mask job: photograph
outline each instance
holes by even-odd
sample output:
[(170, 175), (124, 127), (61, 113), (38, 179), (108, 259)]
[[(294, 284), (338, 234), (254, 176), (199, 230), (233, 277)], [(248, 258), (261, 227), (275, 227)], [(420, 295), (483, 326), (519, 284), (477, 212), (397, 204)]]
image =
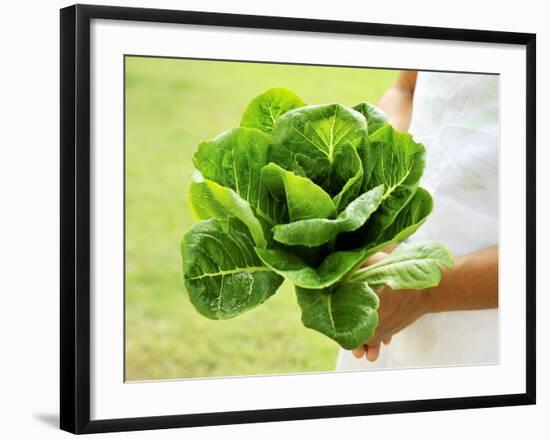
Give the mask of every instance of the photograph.
[(124, 382), (368, 371), (365, 380), (376, 379), (379, 370), (499, 364), (499, 166), (500, 74), (349, 66), (279, 63), (245, 60), (185, 58), (124, 54)]
[(550, 210), (544, 208), (550, 192), (550, 138), (545, 129), (550, 98), (547, 82), (550, 27), (541, 2), (466, 1), (452, 9), (443, 2), (394, 0), (383, 4), (353, 1), (319, 2), (231, 0), (46, 2), (7, 2), (3, 10), (2, 103), (6, 110), (2, 130), (2, 306), (2, 438), (52, 439), (80, 435), (144, 439), (269, 439), (367, 437), (442, 439), (511, 438), (549, 429), (550, 380), (540, 379), (549, 353), (550, 325), (543, 322), (550, 282), (544, 273), (550, 247)]

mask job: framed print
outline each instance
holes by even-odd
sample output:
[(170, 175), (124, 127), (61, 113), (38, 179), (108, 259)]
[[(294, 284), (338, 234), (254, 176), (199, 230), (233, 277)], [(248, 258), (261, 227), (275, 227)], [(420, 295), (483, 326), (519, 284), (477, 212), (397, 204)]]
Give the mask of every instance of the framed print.
[(74, 433), (85, 433), (535, 404), (535, 38), (534, 34), (165, 10), (76, 5), (61, 10), (61, 428)]

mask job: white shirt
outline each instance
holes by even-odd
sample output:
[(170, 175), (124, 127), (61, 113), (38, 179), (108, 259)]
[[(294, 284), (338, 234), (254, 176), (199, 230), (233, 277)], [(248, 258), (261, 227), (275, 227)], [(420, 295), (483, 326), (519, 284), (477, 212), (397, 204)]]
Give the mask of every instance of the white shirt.
[[(430, 191), (434, 199), (434, 210), (424, 225), (409, 240), (432, 240), (443, 244), (457, 257), (498, 243), (498, 76), (485, 75), (419, 72), (415, 88), (410, 133), (427, 148), (426, 169), (420, 184)], [(341, 350), (337, 362), (337, 370), (348, 370), (498, 363), (498, 309), (476, 311), (459, 311), (425, 315), (394, 336), (390, 345), (382, 347), (380, 356), (376, 362), (368, 362), (365, 358), (357, 359), (348, 351)]]

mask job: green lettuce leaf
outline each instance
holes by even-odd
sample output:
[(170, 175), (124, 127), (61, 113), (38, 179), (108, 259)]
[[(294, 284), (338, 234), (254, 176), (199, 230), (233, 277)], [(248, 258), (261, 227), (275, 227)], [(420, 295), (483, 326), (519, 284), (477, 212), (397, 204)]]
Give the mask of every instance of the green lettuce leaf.
[[(426, 220), (432, 209), (432, 199), (428, 191), (422, 188), (418, 188), (417, 192), (405, 207), (401, 211), (392, 225), (384, 231), (377, 242), (367, 242), (364, 246), (364, 258), (366, 259), (378, 252), (383, 251), (391, 245), (400, 243), (413, 234)], [(360, 242), (361, 235), (365, 234), (362, 228), (352, 234), (351, 238), (346, 238), (354, 242)]]
[[(351, 109), (338, 104), (330, 104), (304, 107), (289, 111), (279, 118), (272, 132), (270, 155), (270, 160), (283, 168), (310, 179), (324, 188), (334, 196), (342, 189), (342, 182), (354, 177), (357, 173), (358, 160), (354, 160), (348, 163), (351, 149), (356, 149), (368, 142), (367, 123), (363, 115)], [(337, 171), (333, 172), (333, 166), (338, 167)]]
[(261, 178), (261, 168), (268, 163), (269, 136), (256, 129), (246, 128), (237, 128), (223, 133), (210, 141), (201, 142), (193, 158), (194, 164), (204, 177), (220, 185), (234, 190), (238, 196), (247, 201), (260, 217), (272, 225), (285, 222), (287, 218), (287, 212), (284, 203), (279, 203), (271, 197), (267, 188)]
[(200, 173), (196, 173), (193, 177), (189, 192), (189, 197), (192, 208), (195, 215), (199, 220), (214, 218), (220, 220), (225, 228), (230, 217), (238, 218), (241, 222), (247, 226), (256, 246), (262, 247), (266, 247), (267, 243), (264, 233), (262, 225), (254, 213), (248, 202), (244, 200), (233, 190), (220, 185), (214, 182), (204, 179)]
[(359, 347), (374, 334), (378, 321), (377, 311), (379, 304), (379, 298), (366, 282), (344, 282), (334, 289), (312, 290), (296, 288), (298, 303), (302, 311), (302, 321), (305, 326), (320, 332), (334, 340), (345, 349), (353, 349)]
[(351, 251), (337, 251), (329, 254), (321, 263), (318, 267), (310, 265), (294, 251), (281, 248), (265, 249), (256, 247), (256, 251), (261, 260), (274, 271), (292, 282), (297, 286), (304, 288), (315, 289), (321, 289), (332, 285), (339, 281), (345, 275), (364, 260), (364, 250), (362, 249)]
[(269, 90), (253, 99), (248, 105), (242, 117), (241, 123), (241, 127), (255, 128), (262, 131), (267, 134), (271, 133), (275, 124), (279, 117), (290, 110), (301, 107), (306, 105), (299, 96), (286, 88), (278, 87)]
[(388, 123), (388, 118), (386, 114), (379, 108), (369, 103), (364, 102), (351, 107), (356, 111), (360, 112), (366, 118), (368, 126), (368, 133), (369, 135), (373, 133)]
[(203, 220), (193, 225), (184, 237), (181, 247), (184, 271), (184, 278), (190, 301), (200, 314), (211, 319), (228, 319), (236, 316), (261, 304), (276, 292), (284, 279), (264, 265), (254, 251), (254, 242), (246, 226), (237, 219), (229, 218), (226, 229), (218, 219)]
[(419, 187), (411, 199), (399, 213), (391, 225), (386, 228), (378, 240), (378, 243), (389, 242), (395, 243), (403, 241), (414, 233), (426, 220), (433, 208), (433, 201), (429, 191)]
[(345, 210), (340, 213), (336, 219), (310, 219), (298, 221), (287, 224), (277, 225), (273, 227), (273, 236), (275, 240), (283, 244), (295, 246), (296, 245), (301, 245), (309, 247), (315, 247), (335, 239), (338, 234), (344, 232), (350, 232), (356, 230), (363, 225), (378, 207), (382, 199), (382, 195), (385, 187), (381, 185), (376, 188), (363, 194), (350, 203)]
[(391, 253), (379, 262), (359, 270), (352, 276), (351, 280), (367, 282), (374, 289), (384, 286), (389, 286), (392, 290), (413, 289), (423, 289), (437, 286), (441, 279), (441, 268), (451, 269), (453, 265), (453, 258), (449, 251), (441, 245), (433, 242), (418, 242), (401, 244)]
[(365, 174), (364, 189), (368, 190), (381, 184), (385, 184), (385, 191), (382, 202), (376, 214), (368, 224), (367, 239), (373, 242), (377, 241), (384, 230), (392, 224), (399, 213), (414, 195), (424, 170), (425, 162), (425, 149), (422, 145), (413, 141), (411, 135), (394, 130), (389, 124), (375, 131), (370, 137), (370, 141), (364, 161), (369, 163)]
[(276, 200), (285, 200), (290, 221), (295, 221), (313, 218), (329, 218), (336, 216), (336, 208), (330, 196), (320, 187), (307, 178), (296, 175), (293, 172), (287, 171), (273, 163), (270, 163), (262, 168), (261, 173), (262, 180)]
[(331, 193), (337, 193), (333, 198), (334, 203), (338, 211), (342, 210), (360, 194), (362, 185), (364, 172), (361, 160), (357, 150), (352, 146), (347, 144), (339, 148), (335, 155), (329, 180), (324, 183)]

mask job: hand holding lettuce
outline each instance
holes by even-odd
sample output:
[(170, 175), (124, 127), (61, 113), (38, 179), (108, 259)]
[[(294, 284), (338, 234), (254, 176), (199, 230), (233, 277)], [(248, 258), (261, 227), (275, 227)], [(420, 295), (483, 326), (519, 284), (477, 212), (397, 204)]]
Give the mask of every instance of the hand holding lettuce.
[(194, 156), (196, 170), (190, 190), (190, 201), (194, 214), (200, 221), (187, 232), (181, 244), (185, 281), (191, 302), (200, 313), (211, 319), (227, 319), (238, 315), (261, 304), (277, 291), (284, 279), (291, 281), (295, 286), (304, 326), (325, 334), (347, 349), (357, 348), (374, 333), (378, 320), (377, 310), (379, 301), (375, 290), (383, 286), (395, 289), (422, 289), (435, 286), (440, 282), (442, 267), (452, 268), (452, 255), (440, 245), (432, 242), (403, 243), (389, 256), (375, 265), (361, 269), (362, 261), (392, 244), (402, 242), (422, 225), (432, 210), (431, 194), (418, 186), (424, 169), (425, 149), (408, 134), (395, 131), (380, 110), (365, 102), (351, 108), (337, 104), (307, 106), (298, 96), (286, 89), (274, 88), (255, 98), (245, 110), (240, 127), (227, 131), (210, 141), (202, 142)]

